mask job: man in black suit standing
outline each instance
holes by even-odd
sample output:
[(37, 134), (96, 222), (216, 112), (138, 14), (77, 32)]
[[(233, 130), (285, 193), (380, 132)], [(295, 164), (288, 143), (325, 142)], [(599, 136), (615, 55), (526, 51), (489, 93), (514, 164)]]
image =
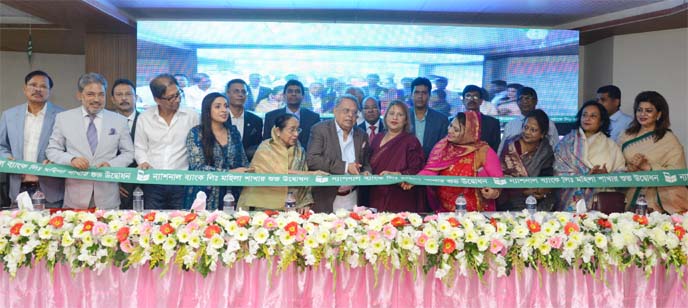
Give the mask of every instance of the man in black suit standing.
[[(138, 97), (136, 94), (136, 88), (132, 81), (125, 79), (117, 79), (114, 83), (111, 89), (111, 100), (114, 106), (114, 111), (127, 118), (127, 122), (132, 142), (134, 139), (136, 127), (139, 114), (135, 107)], [(133, 200), (132, 195), (135, 185), (127, 183), (122, 183), (119, 185), (120, 199), (120, 209), (133, 209)], [(134, 162), (127, 167), (137, 167), (135, 160)]]
[(320, 121), (320, 115), (307, 109), (301, 107), (304, 95), (304, 88), (302, 83), (297, 80), (291, 79), (286, 84), (283, 91), (284, 98), (282, 99), (286, 100), (286, 107), (274, 110), (265, 114), (265, 124), (263, 132), (263, 139), (271, 138), (271, 130), (274, 125), (276, 119), (281, 115), (288, 113), (294, 114), (300, 122), (299, 124), (302, 131), (299, 136), (299, 141), (304, 148), (307, 149), (308, 140), (309, 140), (311, 127)]
[(384, 132), (384, 124), (381, 118), (380, 120), (381, 110), (381, 106), (380, 102), (377, 98), (370, 96), (363, 99), (362, 110), (363, 108), (363, 114), (365, 121), (357, 126), (365, 131), (369, 138), (370, 142), (372, 142), (372, 139), (378, 134)]
[(263, 120), (261, 118), (244, 108), (247, 99), (248, 89), (246, 82), (241, 79), (233, 79), (228, 82), (225, 88), (225, 93), (229, 102), (230, 116), (229, 120), (231, 124), (236, 126), (242, 138), (242, 143), (247, 157), (250, 162), (262, 139)]
[(253, 73), (249, 75), (248, 96), (245, 105), (245, 109), (250, 111), (254, 111), (259, 102), (264, 99), (268, 97), (271, 92), (271, 89), (260, 85), (261, 79), (261, 75), (257, 73)]
[[(490, 147), (497, 153), (501, 139), (501, 133), (500, 122), (496, 118), (480, 113), (481, 117), (481, 140), (487, 142)], [(475, 85), (467, 85), (463, 91), (463, 103), (466, 110), (480, 112), (480, 107), (483, 102), (483, 96), (484, 91), (479, 87)]]

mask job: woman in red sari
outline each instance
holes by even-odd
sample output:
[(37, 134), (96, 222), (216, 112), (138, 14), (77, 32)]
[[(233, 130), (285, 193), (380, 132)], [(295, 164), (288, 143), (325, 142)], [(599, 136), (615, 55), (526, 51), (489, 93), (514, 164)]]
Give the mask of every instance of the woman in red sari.
[[(480, 140), (480, 114), (472, 111), (459, 113), (451, 123), (448, 130), (448, 135), (436, 144), (430, 154), (426, 166), (418, 175), (436, 175), (474, 177), (503, 177), (501, 166), (497, 155), (486, 142)], [(473, 188), (440, 186), (431, 188), (429, 202), (432, 209), (439, 212), (454, 211), (456, 198), (461, 194), (466, 198), (468, 211), (496, 211), (495, 199), (499, 197), (500, 190), (492, 188), (485, 188), (479, 189)]]
[[(408, 105), (399, 100), (393, 100), (387, 108), (384, 119), (386, 130), (384, 134), (377, 134), (371, 142), (371, 150), (370, 163), (374, 173), (381, 175), (415, 175), (422, 169), (425, 161), (421, 144), (414, 134), (410, 133), (410, 118)], [(369, 191), (369, 200), (370, 206), (376, 208), (380, 211), (395, 212), (427, 212), (425, 192), (421, 186), (408, 190), (403, 190), (400, 185), (387, 185), (385, 186), (370, 186)]]

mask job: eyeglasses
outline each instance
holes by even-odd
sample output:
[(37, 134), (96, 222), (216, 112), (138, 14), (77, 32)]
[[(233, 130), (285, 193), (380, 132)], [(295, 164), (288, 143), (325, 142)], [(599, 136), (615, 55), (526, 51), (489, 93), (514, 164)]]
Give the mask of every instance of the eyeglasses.
[(302, 130), (301, 128), (291, 128), (287, 129), (287, 132), (291, 134), (299, 134), (303, 131)]
[(358, 111), (356, 110), (358, 109), (354, 109), (342, 108), (344, 109), (339, 109), (339, 112), (341, 112), (345, 114), (349, 114), (356, 115)]
[(165, 97), (161, 97), (162, 100), (166, 100), (167, 102), (171, 102), (179, 98), (183, 95), (183, 91), (181, 90), (178, 91), (178, 92), (171, 96), (166, 98)]

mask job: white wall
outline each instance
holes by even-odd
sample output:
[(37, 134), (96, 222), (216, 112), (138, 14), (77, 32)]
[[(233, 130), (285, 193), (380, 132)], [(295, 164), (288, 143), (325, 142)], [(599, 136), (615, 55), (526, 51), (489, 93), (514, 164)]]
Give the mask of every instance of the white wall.
[(52, 90), (50, 99), (52, 102), (65, 108), (73, 108), (79, 105), (75, 97), (77, 89), (77, 81), (79, 76), (85, 72), (85, 55), (70, 55), (56, 54), (34, 53), (32, 57), (32, 63), (29, 64), (27, 56), (25, 52), (18, 52), (0, 51), (0, 111), (3, 111), (11, 107), (25, 102), (26, 100), (22, 88), (26, 74), (34, 70), (42, 70), (48, 73), (54, 81), (54, 86)]
[(684, 147), (684, 151), (688, 151), (688, 84), (688, 28), (677, 29), (616, 36), (584, 46), (584, 61), (581, 65), (584, 69), (584, 92), (587, 98), (595, 92), (597, 87), (609, 83), (617, 85), (622, 91), (621, 111), (633, 115), (632, 108), (634, 97), (641, 91), (652, 90), (659, 92), (667, 99), (670, 109), (671, 128), (680, 140)]

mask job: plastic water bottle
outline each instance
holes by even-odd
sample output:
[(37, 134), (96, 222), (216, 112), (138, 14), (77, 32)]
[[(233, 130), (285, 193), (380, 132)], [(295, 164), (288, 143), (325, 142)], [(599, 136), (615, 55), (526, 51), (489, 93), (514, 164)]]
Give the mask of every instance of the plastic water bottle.
[(229, 214), (233, 213), (235, 210), (236, 203), (233, 194), (230, 192), (228, 192), (224, 195), (223, 200), (223, 211)]
[(143, 191), (142, 190), (138, 185), (134, 190), (132, 194), (133, 198), (133, 210), (138, 212), (142, 212), (144, 209)]
[(34, 210), (36, 210), (41, 211), (45, 209), (45, 206), (46, 202), (44, 193), (39, 189), (36, 189), (36, 190), (31, 197), (32, 203)]
[(533, 195), (529, 195), (526, 199), (525, 202), (526, 208), (529, 214), (532, 215), (536, 213), (537, 209), (537, 200)]
[(288, 211), (293, 211), (295, 208), (296, 204), (296, 200), (292, 191), (289, 191), (286, 198), (285, 203), (285, 210)]
[(458, 215), (462, 215), (466, 213), (466, 208), (467, 202), (463, 194), (460, 194), (455, 200), (455, 213)]
[(644, 215), (643, 216), (647, 214), (647, 210), (648, 204), (645, 196), (644, 193), (640, 193), (636, 201), (636, 214), (640, 215)]

